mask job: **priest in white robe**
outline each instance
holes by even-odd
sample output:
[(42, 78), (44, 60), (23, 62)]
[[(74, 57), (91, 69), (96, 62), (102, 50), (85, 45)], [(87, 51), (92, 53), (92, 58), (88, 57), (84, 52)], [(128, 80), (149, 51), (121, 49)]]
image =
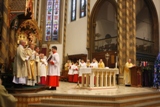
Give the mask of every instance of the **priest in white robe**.
[(25, 49), (24, 48), (26, 44), (26, 42), (22, 40), (21, 39), (19, 46), (17, 48), (16, 55), (14, 60), (14, 64), (13, 75), (14, 73), (13, 83), (18, 84), (26, 84), (26, 79), (28, 74), (27, 73), (27, 69), (26, 62), (28, 59), (26, 55)]
[(59, 82), (60, 70), (60, 61), (59, 54), (57, 52), (57, 47), (56, 46), (52, 46), (52, 52), (47, 61), (48, 61), (48, 73), (47, 80), (47, 84), (49, 87), (49, 89), (54, 90), (56, 90), (56, 86), (57, 88), (59, 86)]

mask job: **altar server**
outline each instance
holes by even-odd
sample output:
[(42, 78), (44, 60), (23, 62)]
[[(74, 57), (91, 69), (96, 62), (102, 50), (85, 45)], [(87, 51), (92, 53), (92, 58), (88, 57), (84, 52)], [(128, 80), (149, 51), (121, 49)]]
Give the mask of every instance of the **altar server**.
[(79, 64), (80, 68), (86, 68), (87, 67), (86, 64), (83, 59), (81, 60), (79, 60)]
[(73, 73), (74, 74), (73, 78), (73, 82), (77, 83), (78, 81), (78, 62), (76, 62), (74, 66)]
[(43, 55), (45, 54), (40, 54), (40, 60), (39, 64), (40, 70), (39, 68), (40, 72), (40, 84), (45, 85), (46, 84), (46, 80), (47, 68), (48, 63), (47, 62), (46, 56)]
[(48, 63), (48, 73), (47, 80), (47, 84), (49, 87), (49, 89), (54, 90), (55, 90), (57, 89), (55, 88), (59, 86), (59, 82), (60, 70), (60, 61), (59, 54), (57, 52), (57, 47), (56, 46), (52, 46), (52, 51), (51, 56), (50, 54), (48, 61), (47, 59)]
[(70, 65), (68, 75), (68, 82), (73, 82), (73, 78), (74, 74), (73, 71), (74, 73), (74, 68), (75, 66), (73, 62), (72, 61), (72, 65)]

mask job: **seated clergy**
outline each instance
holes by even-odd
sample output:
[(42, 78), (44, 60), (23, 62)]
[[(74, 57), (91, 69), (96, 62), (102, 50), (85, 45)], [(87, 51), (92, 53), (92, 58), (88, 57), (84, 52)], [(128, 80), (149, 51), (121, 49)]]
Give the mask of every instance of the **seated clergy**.
[(105, 67), (104, 63), (102, 59), (101, 58), (98, 64), (98, 68), (105, 68)]
[(130, 69), (128, 69), (134, 66), (131, 61), (131, 60), (130, 58), (126, 64), (125, 63), (124, 72), (124, 81), (126, 86), (131, 85), (131, 78)]

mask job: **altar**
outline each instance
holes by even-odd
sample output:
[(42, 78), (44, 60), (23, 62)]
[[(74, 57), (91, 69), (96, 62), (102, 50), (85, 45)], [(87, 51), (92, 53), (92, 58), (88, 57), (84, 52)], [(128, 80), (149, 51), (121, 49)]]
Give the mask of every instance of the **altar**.
[(116, 74), (120, 73), (119, 72), (118, 68), (80, 68), (79, 72), (79, 76), (81, 76), (82, 77), (81, 88), (91, 88), (89, 89), (98, 88), (116, 88)]

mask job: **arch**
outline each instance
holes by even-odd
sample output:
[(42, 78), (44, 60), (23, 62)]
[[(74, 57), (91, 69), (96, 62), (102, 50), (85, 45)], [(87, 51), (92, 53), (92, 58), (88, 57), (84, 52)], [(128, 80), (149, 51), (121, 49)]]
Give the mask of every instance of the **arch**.
[(40, 30), (38, 26), (37, 27), (37, 22), (34, 20), (30, 19), (25, 21), (20, 25), (20, 26), (17, 31), (16, 36), (17, 34), (17, 41), (21, 39), (29, 39), (28, 43), (29, 42), (35, 42), (36, 44), (37, 40), (42, 41), (42, 38)]
[(153, 0), (144, 0), (148, 6), (151, 16), (152, 24), (153, 22), (152, 29), (152, 36), (153, 34), (152, 39), (154, 43), (154, 48), (153, 46), (154, 50), (154, 55), (157, 55), (159, 51), (159, 26), (158, 22), (159, 24), (158, 17), (158, 16), (155, 5), (154, 4)]
[(89, 58), (92, 58), (93, 46), (94, 37), (95, 33), (96, 21), (96, 17), (100, 9), (100, 8), (104, 3), (105, 2), (107, 1), (112, 4), (117, 14), (117, 5), (116, 1), (112, 0), (97, 0), (93, 8), (91, 13), (90, 22), (89, 27), (90, 25), (89, 34), (89, 42), (88, 40), (89, 44), (88, 53)]

